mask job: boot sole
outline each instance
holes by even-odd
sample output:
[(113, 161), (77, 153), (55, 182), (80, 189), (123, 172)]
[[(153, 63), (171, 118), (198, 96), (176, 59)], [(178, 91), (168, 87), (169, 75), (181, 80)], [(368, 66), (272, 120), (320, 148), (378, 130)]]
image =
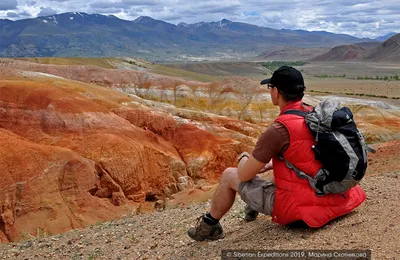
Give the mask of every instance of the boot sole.
[(207, 237), (203, 239), (199, 239), (191, 236), (189, 234), (189, 237), (196, 241), (201, 241), (210, 240), (214, 241), (215, 240), (222, 239), (226, 236), (225, 235), (223, 231), (220, 235), (213, 237)]
[(215, 240), (222, 239), (226, 236), (225, 235), (223, 231), (221, 234), (215, 237), (208, 237), (203, 240)]

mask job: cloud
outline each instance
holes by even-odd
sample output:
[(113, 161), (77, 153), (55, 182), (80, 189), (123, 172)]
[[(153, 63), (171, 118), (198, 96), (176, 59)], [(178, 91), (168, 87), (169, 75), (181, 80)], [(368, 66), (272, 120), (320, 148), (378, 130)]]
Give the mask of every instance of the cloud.
[(92, 8), (126, 8), (127, 6), (127, 5), (121, 2), (117, 2), (101, 1), (95, 1), (97, 2), (93, 2), (88, 5)]
[[(11, 10), (14, 14), (10, 14), (13, 18), (17, 19), (42, 15), (50, 15), (56, 13), (79, 11), (89, 13), (112, 14), (122, 19), (133, 20), (140, 16), (148, 16), (176, 24), (180, 22), (193, 23), (204, 21), (218, 21), (224, 18), (234, 21), (243, 22), (276, 29), (324, 30), (336, 33), (344, 33), (361, 37), (374, 37), (386, 34), (393, 31), (397, 32), (400, 22), (400, 5), (394, 0), (308, 0), (223, 0), (195, 0), (114, 0), (110, 1), (102, 0), (98, 1), (94, 0), (17, 0), (4, 0), (0, 0), (0, 18), (7, 18)], [(24, 12), (30, 16), (20, 16)]]
[(52, 15), (57, 13), (58, 12), (49, 7), (41, 7), (40, 10), (39, 14), (36, 16), (47, 16)]
[(121, 2), (98, 1), (97, 1), (89, 4), (89, 6), (92, 12), (94, 13), (98, 13), (115, 14), (120, 12), (128, 8), (126, 5)]
[(163, 2), (162, 1), (154, 0), (122, 0), (122, 3), (127, 5), (140, 6), (147, 6), (162, 5)]
[(0, 3), (0, 10), (5, 10), (3, 11), (11, 10), (15, 10), (17, 8), (17, 4), (18, 4), (16, 0), (1, 0)]
[(15, 12), (7, 12), (7, 18), (14, 19), (22, 19), (29, 18), (31, 15), (28, 13), (24, 11), (22, 12), (17, 13)]
[(14, 12), (7, 12), (7, 17), (10, 18), (19, 18), (20, 16), (20, 15)]

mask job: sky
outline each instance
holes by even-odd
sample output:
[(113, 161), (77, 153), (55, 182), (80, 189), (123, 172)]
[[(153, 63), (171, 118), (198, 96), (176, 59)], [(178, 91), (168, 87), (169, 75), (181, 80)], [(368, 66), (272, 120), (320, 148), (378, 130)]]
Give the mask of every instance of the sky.
[(242, 22), (277, 29), (299, 29), (311, 31), (316, 30), (322, 30), (337, 33), (342, 33), (360, 37), (374, 38), (392, 32), (400, 32), (400, 2), (396, 0), (380, 0), (376, 1), (368, 0), (355, 1), (351, 0), (260, 0), (195, 0), (114, 0), (110, 1), (98, 0), (0, 0), (0, 19), (7, 19), (16, 20), (67, 12), (76, 12), (95, 13), (107, 15), (114, 15), (122, 19), (133, 20), (140, 16), (149, 16), (153, 18), (175, 24), (182, 22), (189, 23), (219, 21), (224, 18), (236, 22)]

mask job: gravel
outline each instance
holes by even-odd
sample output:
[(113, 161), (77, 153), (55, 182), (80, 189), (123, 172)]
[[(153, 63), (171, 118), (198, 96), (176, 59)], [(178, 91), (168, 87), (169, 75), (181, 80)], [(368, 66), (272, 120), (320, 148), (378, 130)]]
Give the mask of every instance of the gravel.
[(361, 184), (362, 188), (367, 192), (367, 199), (364, 204), (352, 213), (331, 222), (319, 230), (314, 230), (304, 227), (281, 227), (271, 221), (269, 216), (260, 216), (257, 221), (248, 223), (243, 221), (244, 204), (238, 196), (232, 210), (221, 220), (226, 236), (223, 240), (199, 242), (191, 241), (186, 233), (189, 227), (195, 224), (196, 218), (207, 211), (210, 206), (210, 201), (199, 204), (193, 204), (185, 206), (178, 206), (150, 214), (126, 216), (120, 219), (53, 236), (0, 245), (0, 259), (220, 259), (221, 250), (226, 249), (336, 249), (372, 249), (372, 259), (400, 259), (400, 240), (398, 235), (400, 231), (400, 211), (399, 207), (400, 195), (398, 191), (400, 184), (399, 172), (391, 172), (386, 174), (367, 176)]

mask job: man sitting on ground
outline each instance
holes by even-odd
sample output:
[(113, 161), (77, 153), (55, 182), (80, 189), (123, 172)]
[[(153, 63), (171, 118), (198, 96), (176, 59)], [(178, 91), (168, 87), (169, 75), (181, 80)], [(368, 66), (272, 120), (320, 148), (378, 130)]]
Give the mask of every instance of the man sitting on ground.
[[(309, 227), (317, 228), (338, 217), (350, 212), (362, 204), (366, 197), (365, 193), (358, 185), (348, 190), (343, 194), (327, 194), (323, 196), (317, 196), (307, 180), (298, 178), (295, 172), (287, 167), (281, 156), (302, 171), (313, 177), (322, 166), (320, 162), (316, 160), (312, 147), (315, 141), (303, 118), (292, 114), (282, 114), (289, 109), (308, 111), (313, 109), (302, 102), (305, 88), (303, 77), (299, 71), (291, 67), (283, 66), (274, 72), (270, 79), (263, 80), (260, 84), (267, 84), (270, 92), (272, 103), (280, 108), (280, 114), (273, 124), (271, 124), (259, 138), (251, 156), (244, 152), (239, 158), (238, 168), (227, 168), (221, 176), (219, 185), (213, 197), (210, 212), (202, 216), (196, 226), (189, 229), (188, 234), (192, 239), (199, 241), (220, 239), (224, 237), (224, 233), (219, 221), (232, 207), (237, 191), (247, 205), (245, 211), (245, 219), (249, 221), (255, 220), (259, 213), (272, 216), (272, 221), (284, 225), (298, 221), (304, 221)], [(262, 179), (256, 174), (273, 168), (274, 182)]]

